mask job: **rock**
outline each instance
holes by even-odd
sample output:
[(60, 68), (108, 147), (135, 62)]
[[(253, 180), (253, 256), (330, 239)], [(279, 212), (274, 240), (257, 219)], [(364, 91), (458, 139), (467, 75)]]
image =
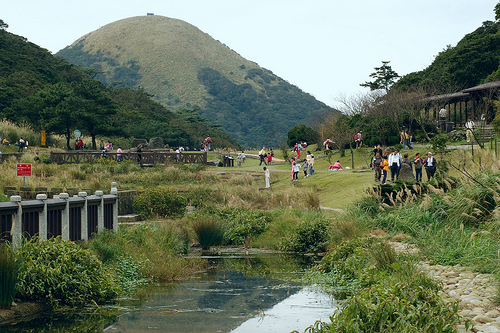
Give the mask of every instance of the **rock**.
[(412, 169), (408, 164), (404, 163), (402, 163), (399, 173), (398, 180), (409, 182), (414, 182), (415, 180)]
[(154, 137), (149, 140), (149, 148), (152, 149), (157, 149), (164, 148), (164, 143), (162, 138), (158, 137)]
[(473, 318), (472, 319), (473, 322), (481, 323), (482, 324), (489, 323), (494, 321), (495, 320), (491, 318), (484, 315), (479, 315)]

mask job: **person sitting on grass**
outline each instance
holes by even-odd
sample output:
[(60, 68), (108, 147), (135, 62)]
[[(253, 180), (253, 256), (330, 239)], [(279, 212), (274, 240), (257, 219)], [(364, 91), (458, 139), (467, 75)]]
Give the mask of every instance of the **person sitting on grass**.
[(343, 168), (340, 163), (338, 159), (332, 166), (331, 164), (328, 170), (331, 171), (339, 171), (343, 170)]

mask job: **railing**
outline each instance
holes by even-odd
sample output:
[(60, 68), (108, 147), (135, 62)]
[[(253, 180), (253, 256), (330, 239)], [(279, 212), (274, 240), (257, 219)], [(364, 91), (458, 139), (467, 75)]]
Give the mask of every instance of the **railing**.
[[(185, 152), (179, 153), (171, 152), (149, 151), (147, 152), (125, 152), (121, 153), (122, 160), (126, 160), (135, 161), (142, 165), (166, 164), (171, 163), (198, 163), (207, 164), (207, 152)], [(118, 160), (116, 152), (107, 152), (104, 154), (98, 151), (74, 151), (70, 152), (51, 152), (50, 158), (52, 163), (61, 164), (70, 164), (89, 163), (97, 161), (100, 159), (105, 159), (117, 161)]]
[(111, 189), (111, 195), (104, 195), (102, 191), (96, 191), (96, 195), (88, 196), (86, 192), (79, 192), (77, 197), (71, 197), (66, 193), (61, 193), (57, 199), (48, 199), (46, 194), (38, 194), (36, 200), (22, 201), (20, 196), (11, 196), (11, 201), (0, 203), (0, 242), (9, 241), (15, 246), (19, 246), (23, 238), (28, 239), (36, 236), (41, 240), (49, 239), (53, 237), (61, 236), (63, 240), (79, 241), (91, 238), (93, 233), (108, 229), (116, 231), (118, 227), (118, 199), (116, 187)]

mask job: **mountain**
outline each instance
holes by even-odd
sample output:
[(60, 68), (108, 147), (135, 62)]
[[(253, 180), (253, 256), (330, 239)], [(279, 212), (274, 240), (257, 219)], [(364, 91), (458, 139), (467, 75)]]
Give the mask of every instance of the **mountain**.
[(453, 92), (468, 88), (487, 82), (500, 80), (500, 22), (485, 21), (482, 26), (471, 33), (466, 35), (459, 41), (455, 47), (449, 46), (437, 55), (431, 65), (421, 71), (408, 74), (402, 77), (393, 87), (408, 90), (413, 90), (422, 89), (435, 94), (441, 94)]
[(140, 87), (157, 101), (171, 110), (194, 109), (203, 117), (215, 124), (219, 124), (242, 144), (249, 146), (261, 145), (270, 141), (275, 144), (295, 125), (313, 123), (318, 115), (331, 110), (328, 106), (267, 70), (244, 58), (228, 47), (192, 25), (183, 21), (161, 16), (152, 15), (124, 19), (107, 25), (82, 37), (69, 46), (57, 53), (72, 63), (87, 68), (92, 68), (101, 72), (95, 77), (108, 86)]
[[(215, 147), (239, 147), (229, 135), (196, 114), (189, 110), (172, 113), (164, 106), (152, 100), (149, 95), (140, 89), (106, 87), (100, 82), (91, 78), (89, 73), (59, 57), (54, 57), (49, 51), (29, 42), (23, 37), (8, 32), (4, 27), (0, 27), (0, 113), (1, 117), (19, 124), (28, 124), (37, 131), (43, 129), (50, 133), (61, 134), (67, 137), (67, 146), (74, 130), (79, 128), (85, 136), (104, 138), (112, 136), (124, 136), (129, 139), (160, 137), (172, 147), (183, 146), (196, 147), (210, 133)], [(0, 134), (12, 142), (19, 140), (19, 134), (15, 131)], [(29, 142), (36, 144), (35, 140)]]

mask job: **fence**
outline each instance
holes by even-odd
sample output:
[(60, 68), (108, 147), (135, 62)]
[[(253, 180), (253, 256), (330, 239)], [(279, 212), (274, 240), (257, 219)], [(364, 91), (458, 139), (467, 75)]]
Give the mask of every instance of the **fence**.
[(64, 240), (70, 240), (74, 241), (87, 240), (96, 232), (107, 229), (116, 231), (118, 227), (118, 202), (117, 190), (115, 186), (109, 195), (104, 195), (102, 191), (96, 191), (95, 195), (87, 196), (87, 192), (79, 192), (77, 197), (71, 197), (66, 193), (61, 193), (58, 198), (48, 199), (46, 194), (38, 194), (35, 200), (22, 201), (20, 196), (11, 196), (10, 202), (0, 203), (0, 241), (9, 241), (15, 246), (19, 246), (23, 238), (29, 239), (37, 235), (41, 241), (59, 236)]
[[(185, 152), (179, 153), (171, 152), (149, 151), (143, 152), (125, 152), (121, 153), (121, 159), (135, 161), (142, 165), (148, 165), (174, 163), (180, 162), (183, 163), (198, 163), (207, 164), (207, 152)], [(62, 164), (68, 164), (91, 163), (103, 158), (117, 161), (117, 152), (108, 152), (104, 154), (98, 151), (73, 151), (71, 152), (51, 152), (50, 158), (51, 163)]]

